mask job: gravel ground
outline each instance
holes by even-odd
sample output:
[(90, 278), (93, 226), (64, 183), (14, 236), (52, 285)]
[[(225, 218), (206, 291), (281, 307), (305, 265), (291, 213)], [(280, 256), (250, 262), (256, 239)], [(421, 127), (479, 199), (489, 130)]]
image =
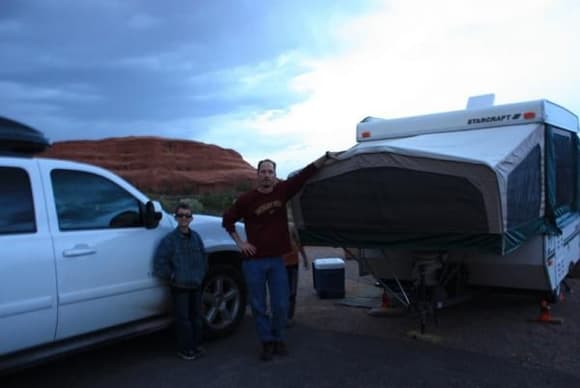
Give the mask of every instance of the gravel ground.
[[(553, 307), (553, 314), (564, 319), (561, 325), (530, 323), (528, 319), (538, 317), (538, 299), (527, 296), (483, 295), (465, 303), (439, 312), (439, 327), (430, 322), (427, 331), (430, 337), (415, 339), (408, 336), (408, 331), (418, 329), (418, 318), (411, 315), (380, 317), (369, 316), (367, 308), (346, 306), (338, 303), (352, 300), (370, 302), (371, 306), (379, 306), (381, 291), (370, 277), (358, 277), (356, 261), (346, 261), (346, 296), (345, 300), (317, 298), (312, 286), (312, 270), (301, 269), (299, 297), (295, 326), (287, 331), (290, 355), (265, 364), (257, 359), (259, 347), (254, 324), (249, 312), (239, 329), (230, 337), (207, 343), (207, 356), (193, 362), (186, 362), (175, 357), (173, 332), (169, 330), (116, 343), (65, 357), (0, 379), (0, 388), (40, 387), (45, 386), (96, 388), (131, 387), (216, 387), (327, 387), (331, 388), (388, 387), (422, 388), (429, 387), (579, 387), (580, 376), (576, 354), (579, 348), (576, 318), (580, 314), (578, 294)], [(341, 250), (309, 248), (310, 257), (341, 257)], [(572, 287), (580, 287), (579, 278), (571, 281)]]
[[(439, 347), (459, 349), (511, 360), (526, 366), (558, 370), (580, 377), (580, 327), (578, 323), (580, 316), (580, 279), (567, 279), (573, 293), (567, 295), (565, 301), (551, 306), (552, 317), (562, 319), (562, 324), (555, 324), (532, 322), (540, 315), (538, 296), (490, 293), (480, 294), (461, 304), (438, 311), (438, 326), (431, 318), (427, 322), (426, 337), (418, 340), (426, 340)], [(413, 341), (418, 341), (408, 334), (419, 329), (419, 318), (412, 313), (378, 317), (369, 315), (369, 308), (345, 306), (341, 302), (352, 300), (368, 302), (373, 306), (380, 307), (381, 289), (374, 286), (374, 278), (358, 276), (358, 264), (351, 260), (345, 260), (345, 273), (346, 299), (320, 299), (312, 288), (312, 270), (301, 268), (297, 306), (296, 320), (309, 327), (348, 333)], [(343, 257), (342, 250), (325, 248), (307, 247), (309, 258), (334, 257)]]

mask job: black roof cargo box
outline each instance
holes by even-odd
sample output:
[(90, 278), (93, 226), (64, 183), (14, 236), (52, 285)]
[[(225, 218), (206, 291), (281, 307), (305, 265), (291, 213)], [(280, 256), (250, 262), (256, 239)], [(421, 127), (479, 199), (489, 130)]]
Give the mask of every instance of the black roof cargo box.
[(19, 122), (0, 116), (0, 154), (32, 154), (44, 151), (50, 146), (50, 142), (41, 132)]

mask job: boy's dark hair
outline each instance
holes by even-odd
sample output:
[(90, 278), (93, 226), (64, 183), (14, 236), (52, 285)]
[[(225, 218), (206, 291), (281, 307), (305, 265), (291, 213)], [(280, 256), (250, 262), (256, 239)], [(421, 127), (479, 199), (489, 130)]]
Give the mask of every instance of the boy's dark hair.
[(272, 164), (275, 171), (276, 169), (276, 163), (270, 159), (263, 159), (258, 162), (257, 169), (259, 171), (262, 164), (268, 162)]
[(174, 214), (177, 214), (180, 209), (184, 210), (188, 210), (191, 212), (192, 212), (191, 207), (189, 204), (185, 203), (180, 203), (175, 207)]

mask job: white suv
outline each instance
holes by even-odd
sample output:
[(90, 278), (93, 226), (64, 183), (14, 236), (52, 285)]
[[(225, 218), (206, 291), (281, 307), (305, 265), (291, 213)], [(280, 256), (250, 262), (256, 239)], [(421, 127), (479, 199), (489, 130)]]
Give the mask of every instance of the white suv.
[[(41, 133), (21, 124), (0, 117), (0, 301), (0, 370), (6, 369), (121, 336), (132, 335), (166, 327), (170, 322), (167, 286), (152, 275), (152, 259), (159, 240), (176, 226), (173, 218), (126, 181), (111, 172), (94, 166), (68, 161), (34, 158), (27, 151), (38, 151), (49, 144)], [(240, 254), (234, 243), (221, 226), (221, 220), (215, 217), (196, 215), (192, 226), (202, 237), (209, 255), (210, 271), (204, 283), (204, 308), (206, 333), (213, 337), (228, 334), (237, 327), (245, 313), (246, 292), (240, 269)]]

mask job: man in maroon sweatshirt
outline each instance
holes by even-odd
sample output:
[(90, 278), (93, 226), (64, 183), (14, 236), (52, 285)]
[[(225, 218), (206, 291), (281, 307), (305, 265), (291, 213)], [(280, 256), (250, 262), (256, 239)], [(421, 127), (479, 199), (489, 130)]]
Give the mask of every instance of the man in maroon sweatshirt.
[[(310, 164), (287, 180), (278, 180), (276, 176), (276, 164), (270, 159), (263, 160), (258, 163), (257, 178), (257, 188), (243, 194), (237, 200), (223, 215), (222, 225), (230, 234), (245, 258), (242, 267), (249, 292), (250, 302), (259, 338), (262, 343), (260, 358), (265, 361), (271, 360), (274, 354), (282, 356), (287, 355), (288, 351), (284, 338), (289, 301), (287, 275), (282, 256), (291, 250), (286, 205), (289, 199), (297, 193), (308, 179), (324, 164), (335, 159), (335, 154), (328, 152), (325, 155)], [(242, 219), (246, 227), (247, 240), (245, 241), (237, 234), (234, 223)], [(270, 294), (271, 318), (267, 313), (266, 286)]]

